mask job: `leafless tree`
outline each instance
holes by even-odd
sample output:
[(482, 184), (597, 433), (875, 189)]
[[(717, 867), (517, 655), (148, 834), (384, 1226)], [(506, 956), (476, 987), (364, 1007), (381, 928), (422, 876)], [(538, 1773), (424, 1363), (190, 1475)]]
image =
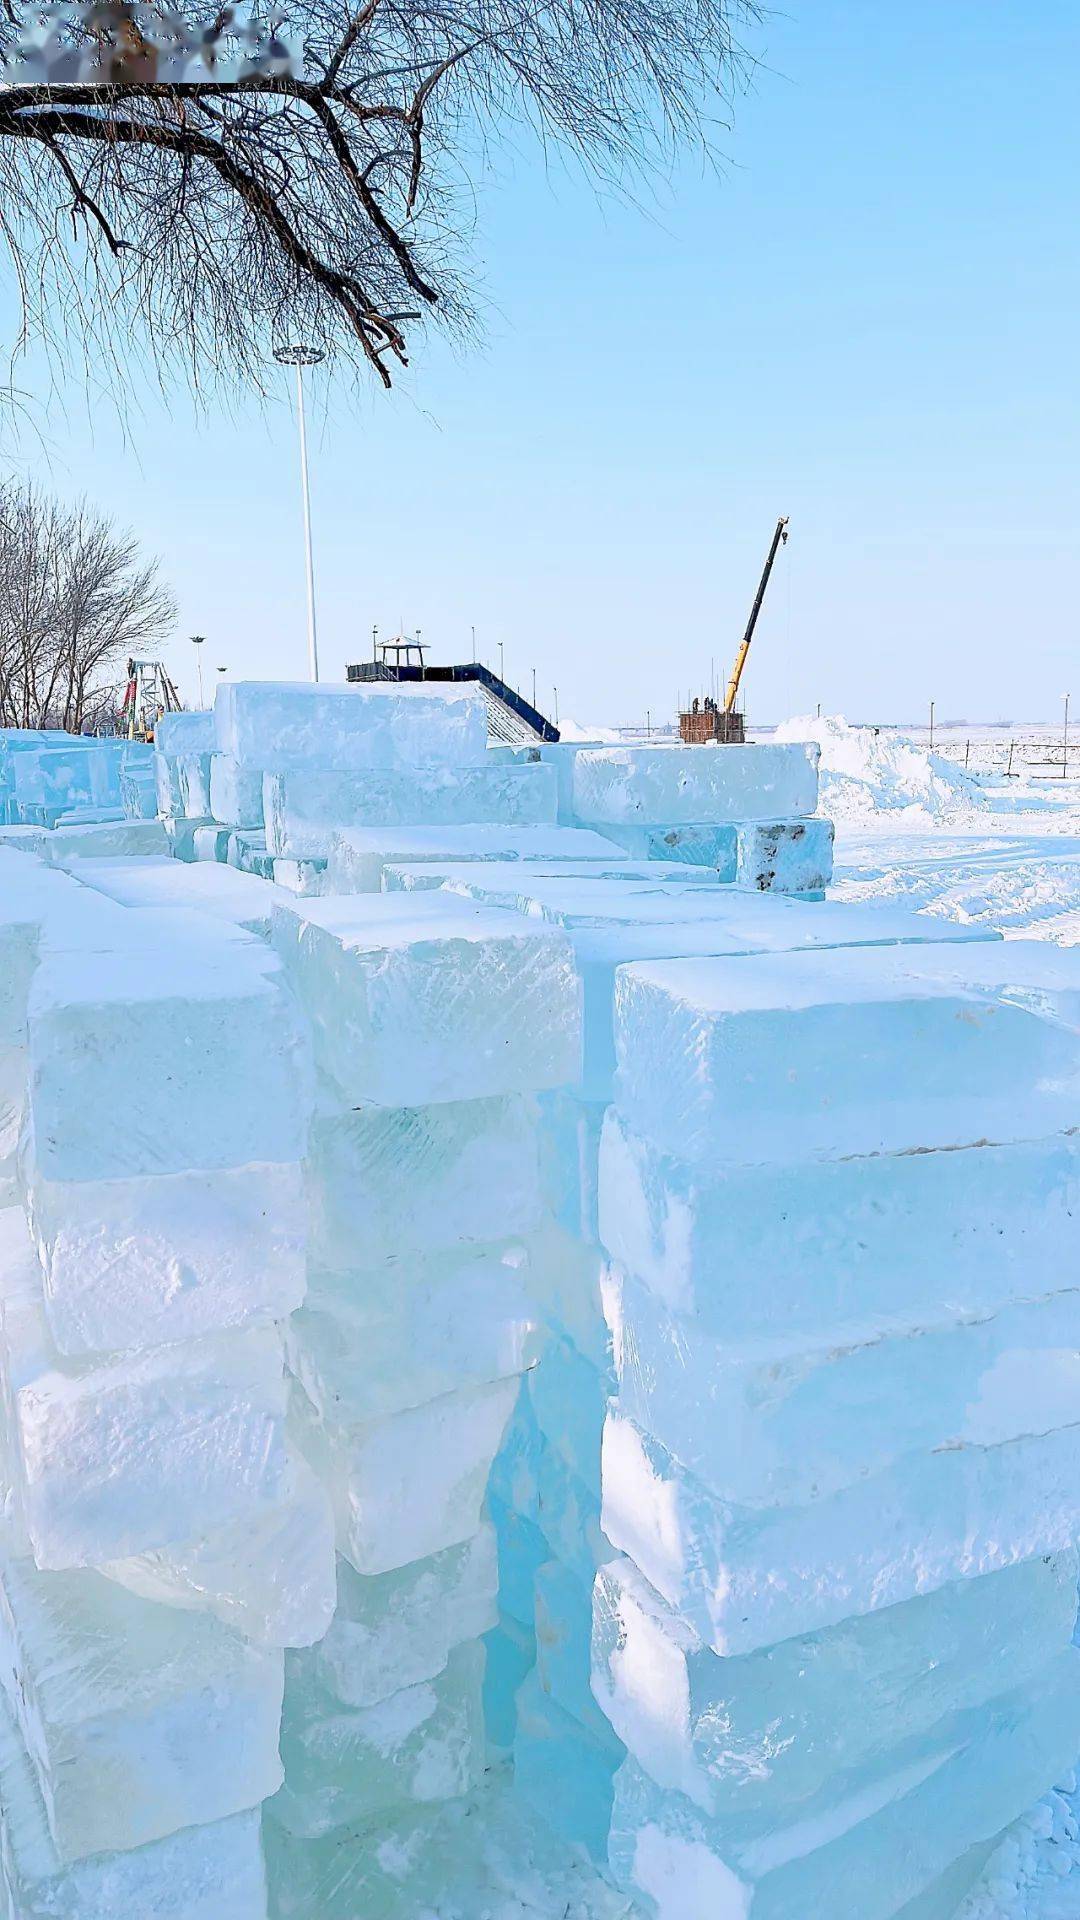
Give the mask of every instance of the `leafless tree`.
[[(623, 186), (688, 139), (710, 143), (747, 61), (741, 35), (758, 16), (757, 0), (294, 0), (291, 21), (306, 44), (301, 71), (161, 83), (131, 0), (100, 0), (91, 20), (108, 17), (119, 83), (91, 90), (79, 83), (14, 84), (0, 92), (0, 227), (23, 299), (24, 337), (82, 346), (92, 379), (123, 387), (147, 359), (163, 379), (182, 365), (196, 387), (237, 380), (263, 387), (271, 348), (297, 339), (369, 364), (387, 386), (395, 363), (405, 363), (409, 324), (432, 315), (448, 325), (469, 325), (467, 250), (473, 176), (483, 171), (491, 144), (525, 126), (570, 152), (594, 177)], [(192, 26), (221, 25), (220, 0), (193, 0)], [(14, 45), (14, 0), (1, 0), (0, 49)], [(656, 289), (656, 364), (664, 355), (664, 301)]]
[(0, 725), (36, 728), (58, 726), (76, 732), (97, 724), (109, 699), (108, 685), (122, 677), (127, 656), (161, 643), (177, 617), (171, 591), (160, 581), (156, 562), (143, 560), (134, 537), (84, 505), (68, 507), (30, 485), (11, 482), (0, 489)]

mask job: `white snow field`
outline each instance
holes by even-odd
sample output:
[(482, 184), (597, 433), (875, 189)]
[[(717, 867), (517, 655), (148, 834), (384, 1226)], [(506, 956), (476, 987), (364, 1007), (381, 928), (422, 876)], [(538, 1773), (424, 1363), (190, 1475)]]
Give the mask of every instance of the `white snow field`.
[(486, 748), (482, 709), (468, 689), (233, 684), (210, 713), (168, 716), (150, 757), (102, 743), (0, 733), (0, 1778), (0, 1912), (16, 1920), (1003, 1920), (1080, 1917), (1080, 1651), (1075, 1645), (1080, 1519), (1080, 788), (1000, 754), (930, 755), (919, 741), (826, 718), (739, 748), (628, 747), (599, 732), (537, 749)]

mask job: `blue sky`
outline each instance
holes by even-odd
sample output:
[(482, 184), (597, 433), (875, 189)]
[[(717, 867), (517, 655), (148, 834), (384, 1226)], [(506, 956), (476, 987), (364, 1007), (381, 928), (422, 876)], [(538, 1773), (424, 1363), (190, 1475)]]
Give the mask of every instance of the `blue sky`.
[[(604, 201), (568, 174), (549, 174), (522, 146), (481, 189), (477, 251), (485, 303), (483, 341), (466, 354), (438, 343), (421, 351), (398, 392), (351, 395), (316, 380), (311, 450), (321, 655), (328, 678), (369, 651), (371, 627), (421, 626), (435, 658), (465, 658), (474, 625), (479, 651), (520, 683), (584, 722), (669, 718), (682, 690), (707, 687), (733, 654), (776, 514), (790, 513), (791, 533), (753, 651), (746, 692), (752, 720), (822, 707), (860, 718), (920, 718), (934, 696), (939, 717), (1057, 717), (1066, 687), (1080, 701), (1077, 323), (1079, 305), (1077, 84), (1080, 8), (1069, 0), (791, 0), (757, 38), (763, 66), (736, 111), (720, 178), (688, 159), (645, 211)], [(195, 687), (188, 633), (206, 633), (205, 669), (275, 677), (305, 674), (305, 611), (295, 432), (284, 379), (281, 405), (207, 424), (181, 393), (132, 417), (127, 436), (74, 392), (46, 418), (47, 454), (25, 442), (23, 466), (65, 494), (85, 494), (134, 529), (161, 560), (181, 599), (181, 627), (168, 655), (187, 693)]]

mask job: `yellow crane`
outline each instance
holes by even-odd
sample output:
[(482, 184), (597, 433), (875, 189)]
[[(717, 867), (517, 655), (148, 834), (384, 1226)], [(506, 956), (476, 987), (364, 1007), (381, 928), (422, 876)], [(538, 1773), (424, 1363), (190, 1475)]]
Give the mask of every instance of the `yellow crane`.
[(739, 647), (728, 683), (723, 708), (725, 715), (734, 712), (741, 679), (768, 584), (777, 554), (781, 545), (787, 543), (789, 516), (783, 516), (778, 519), (745, 632)]

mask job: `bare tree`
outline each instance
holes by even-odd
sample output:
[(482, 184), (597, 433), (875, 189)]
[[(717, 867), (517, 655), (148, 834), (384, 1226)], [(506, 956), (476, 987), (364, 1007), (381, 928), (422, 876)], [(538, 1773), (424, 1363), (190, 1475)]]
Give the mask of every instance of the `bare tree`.
[(142, 559), (134, 537), (84, 505), (69, 508), (30, 485), (11, 482), (0, 489), (0, 726), (60, 727), (77, 732), (98, 723), (110, 699), (108, 686), (122, 676), (127, 656), (160, 644), (175, 623), (176, 611), (172, 593), (160, 580), (156, 562)]
[[(433, 313), (447, 324), (468, 324), (469, 302), (463, 259), (470, 221), (470, 173), (483, 167), (490, 141), (524, 125), (566, 148), (595, 176), (614, 184), (663, 161), (679, 141), (709, 138), (746, 62), (738, 35), (759, 13), (754, 0), (296, 0), (292, 20), (306, 41), (302, 70), (161, 83), (132, 0), (103, 0), (89, 18), (108, 18), (119, 85), (15, 84), (0, 92), (0, 225), (22, 297), (25, 337), (81, 344), (94, 379), (131, 384), (134, 326), (161, 379), (183, 366), (197, 388), (216, 379), (264, 385), (270, 349), (296, 338), (368, 363), (387, 386), (394, 363), (405, 363), (407, 325)], [(225, 18), (218, 0), (195, 0), (190, 22), (213, 31)], [(656, 297), (657, 363), (663, 360), (663, 295)], [(5, 0), (8, 51), (14, 45), (14, 0)]]

